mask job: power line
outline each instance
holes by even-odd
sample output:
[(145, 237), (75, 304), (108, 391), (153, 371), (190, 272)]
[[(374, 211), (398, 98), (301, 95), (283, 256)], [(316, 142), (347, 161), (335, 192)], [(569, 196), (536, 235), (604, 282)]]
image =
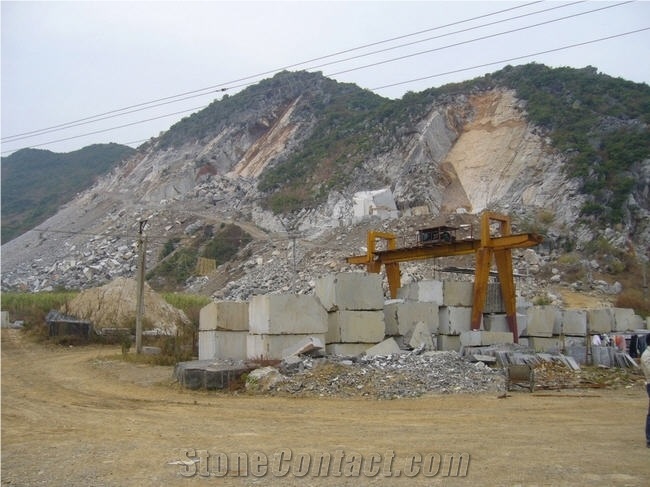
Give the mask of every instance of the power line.
[[(527, 29), (599, 11), (631, 3), (631, 1), (627, 1), (578, 13), (563, 17), (546, 21), (531, 25), (476, 38), (433, 49), (417, 52), (387, 60), (341, 71), (325, 75), (330, 76), (363, 69), (420, 55), (446, 49), (460, 45), (483, 40), (494, 37)], [(455, 70), (396, 83), (385, 85), (374, 89), (382, 89), (403, 84), (459, 72), (496, 64), (503, 62), (535, 56), (541, 54), (567, 49), (578, 46), (588, 44), (626, 35), (633, 33), (639, 32), (646, 29), (639, 30), (615, 35), (549, 50), (539, 52), (515, 57), (502, 61), (496, 61), (466, 68)], [(50, 141), (34, 145), (30, 147), (39, 147), (65, 141), (127, 127), (167, 117), (202, 109), (207, 105), (202, 106), (163, 115), (91, 132)], [(417, 43), (453, 34), (500, 23), (510, 20), (540, 13), (556, 9), (561, 7), (551, 8), (517, 16), (450, 33), (419, 41), (397, 46), (339, 61), (335, 61), (327, 64), (332, 64), (358, 58)], [(461, 21), (398, 37), (350, 49), (315, 59), (316, 60), (334, 56), (342, 53), (349, 52), (369, 46), (375, 45), (433, 30), (448, 26), (470, 21), (508, 11), (513, 9), (511, 8)], [(139, 107), (152, 103), (152, 101), (105, 113), (107, 114), (122, 111), (128, 108)], [(112, 116), (119, 116), (155, 107), (151, 106), (150, 107), (134, 109), (130, 112)], [(111, 117), (107, 116), (102, 119), (84, 122), (79, 121), (76, 126), (106, 119)], [(191, 96), (175, 101), (181, 101), (199, 96), (202, 96), (208, 93)], [(154, 101), (168, 100), (181, 95), (175, 95)], [(237, 88), (241, 86), (248, 86), (254, 83), (248, 83), (246, 84), (233, 86), (230, 88)], [(176, 102), (174, 101), (168, 101), (154, 106), (160, 106)], [(182, 94), (196, 93), (202, 90), (195, 90)], [(71, 128), (73, 122), (66, 124), (66, 128)], [(89, 117), (81, 120), (89, 120), (96, 117)], [(540, 2), (533, 2), (525, 5), (527, 6)], [(574, 2), (568, 5), (572, 5), (584, 2)], [(13, 152), (11, 150), (6, 150), (1, 153)], [(303, 63), (298, 63), (287, 67), (296, 66)], [(258, 76), (254, 75), (243, 79), (242, 80)], [(41, 135), (47, 132), (42, 132), (37, 135)], [(225, 87), (223, 90), (230, 89)], [(12, 140), (8, 142), (13, 142), (16, 140)]]
[[(223, 86), (256, 78), (288, 69), (363, 49), (410, 37), (464, 23), (500, 14), (506, 12), (530, 6), (542, 2), (539, 0), (459, 21), (387, 39), (336, 52), (256, 74), (203, 88), (189, 91), (108, 111), (92, 116), (82, 118), (77, 120), (40, 129), (4, 137), (1, 140), (6, 142), (10, 139), (26, 136), (32, 136), (72, 127), (77, 126), (83, 122), (88, 123), (124, 115), (133, 112), (119, 113), (137, 108), (143, 110), (157, 106), (149, 107), (145, 106), (170, 100), (188, 95), (201, 94), (196, 96), (202, 96), (219, 91), (225, 91), (229, 89)], [(575, 2), (570, 5), (583, 2)], [(251, 83), (242, 86), (247, 86)]]
[(427, 50), (409, 54), (386, 60), (340, 71), (326, 74), (326, 76), (332, 76), (368, 68), (421, 55), (439, 51), (492, 38), (525, 30), (572, 18), (607, 9), (623, 5), (629, 3), (633, 2), (627, 1), (616, 4), (587, 11), (534, 24), (488, 35)]
[(561, 47), (524, 55), (477, 65), (466, 68), (461, 68), (454, 70), (423, 77), (372, 88), (372, 90), (379, 90), (391, 87), (409, 83), (442, 76), (485, 67), (541, 55), (568, 49), (572, 48), (604, 41), (637, 33), (644, 31), (650, 30), (650, 27), (648, 27), (639, 29), (592, 40)]

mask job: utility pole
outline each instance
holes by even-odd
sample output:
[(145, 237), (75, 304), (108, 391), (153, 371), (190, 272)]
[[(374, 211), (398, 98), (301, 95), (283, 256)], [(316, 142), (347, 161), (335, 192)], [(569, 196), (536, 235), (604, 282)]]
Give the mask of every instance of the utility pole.
[(147, 220), (140, 220), (139, 223), (138, 246), (139, 251), (138, 262), (137, 289), (136, 322), (136, 354), (142, 354), (142, 322), (144, 303), (145, 260), (146, 254), (146, 235), (144, 235), (144, 229), (147, 223)]

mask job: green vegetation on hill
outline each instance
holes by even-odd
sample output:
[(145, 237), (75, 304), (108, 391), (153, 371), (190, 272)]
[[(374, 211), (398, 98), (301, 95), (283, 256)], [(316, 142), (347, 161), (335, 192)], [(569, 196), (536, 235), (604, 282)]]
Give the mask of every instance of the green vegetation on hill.
[(196, 275), (197, 262), (199, 257), (216, 260), (217, 266), (229, 260), (252, 240), (250, 235), (236, 225), (230, 224), (223, 224), (216, 232), (212, 225), (207, 225), (202, 228), (202, 232), (194, 238), (190, 240), (188, 245), (184, 245), (179, 238), (171, 239), (165, 243), (159, 257), (159, 261), (156, 267), (148, 272), (146, 278), (149, 283), (154, 289), (167, 291), (181, 289), (189, 278)]
[(22, 149), (7, 157), (2, 157), (2, 192), (1, 196), (2, 242), (6, 242), (34, 227), (56, 213), (59, 207), (74, 198), (76, 194), (90, 187), (99, 176), (107, 173), (121, 161), (136, 151), (130, 147), (112, 143), (92, 145), (71, 153), (55, 153), (47, 150), (29, 149)]
[(583, 209), (583, 215), (597, 217), (603, 221), (613, 223), (622, 220), (624, 205), (635, 185), (634, 166), (650, 156), (650, 85), (636, 83), (598, 73), (596, 68), (589, 67), (581, 69), (563, 68), (553, 69), (537, 63), (514, 67), (508, 67), (486, 78), (500, 82), (515, 89), (520, 98), (526, 100), (530, 120), (548, 130), (554, 147), (568, 155), (568, 175), (582, 179), (582, 193), (592, 196)]

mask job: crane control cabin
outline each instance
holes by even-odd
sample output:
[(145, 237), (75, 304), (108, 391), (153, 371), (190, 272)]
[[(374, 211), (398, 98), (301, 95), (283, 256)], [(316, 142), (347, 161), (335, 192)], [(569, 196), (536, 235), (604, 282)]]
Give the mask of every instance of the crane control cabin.
[[(398, 290), (401, 286), (399, 263), (441, 257), (466, 255), (474, 253), (476, 257), (471, 324), (471, 330), (479, 330), (486, 297), (491, 264), (493, 255), (496, 265), (508, 324), (513, 336), (514, 341), (518, 342), (518, 334), (516, 316), (516, 301), (511, 249), (532, 247), (542, 243), (542, 236), (532, 233), (512, 234), (511, 221), (508, 216), (492, 212), (484, 212), (481, 217), (480, 238), (457, 238), (457, 227), (443, 226), (418, 230), (416, 246), (397, 248), (397, 235), (387, 232), (369, 231), (367, 238), (367, 254), (349, 257), (345, 260), (350, 264), (365, 265), (368, 272), (379, 273), (384, 265), (392, 299), (396, 298)], [(385, 249), (378, 249), (378, 240), (385, 240)], [(498, 228), (493, 234), (492, 227), (495, 222)]]

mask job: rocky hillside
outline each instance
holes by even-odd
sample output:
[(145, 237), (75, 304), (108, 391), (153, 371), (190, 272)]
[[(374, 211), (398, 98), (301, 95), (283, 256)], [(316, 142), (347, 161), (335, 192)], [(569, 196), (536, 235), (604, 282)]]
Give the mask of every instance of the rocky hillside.
[[(474, 216), (487, 208), (512, 215), (517, 230), (544, 233), (545, 246), (537, 251), (549, 261), (568, 251), (579, 252), (570, 261), (587, 270), (572, 273), (571, 280), (593, 280), (593, 272), (641, 261), (650, 243), (650, 88), (599, 74), (594, 68), (553, 70), (537, 64), (504, 69), (465, 83), (406, 95), (402, 100), (387, 100), (353, 85), (337, 83), (317, 73), (283, 72), (178, 122), (168, 132), (140, 147), (135, 154), (39, 227), (48, 231), (29, 232), (2, 246), (2, 288), (40, 290), (58, 286), (89, 287), (135, 273), (138, 220), (147, 219), (148, 270), (191, 247), (186, 259), (198, 259), (223, 225), (234, 223), (247, 233), (250, 243), (237, 236), (240, 252), (231, 262), (219, 262), (216, 273), (186, 279), (181, 287), (225, 297), (245, 298), (252, 293), (291, 290), (310, 292), (314, 276), (346, 268), (344, 257), (361, 252), (367, 228), (393, 229), (401, 235), (413, 235), (418, 227), (442, 223), (477, 222)], [(397, 213), (375, 206), (373, 215), (359, 215), (354, 194), (389, 188)], [(415, 280), (433, 269), (431, 263), (410, 265), (402, 271)], [(519, 255), (521, 273), (539, 272), (540, 262)]]

